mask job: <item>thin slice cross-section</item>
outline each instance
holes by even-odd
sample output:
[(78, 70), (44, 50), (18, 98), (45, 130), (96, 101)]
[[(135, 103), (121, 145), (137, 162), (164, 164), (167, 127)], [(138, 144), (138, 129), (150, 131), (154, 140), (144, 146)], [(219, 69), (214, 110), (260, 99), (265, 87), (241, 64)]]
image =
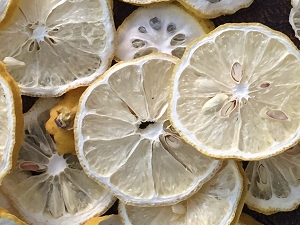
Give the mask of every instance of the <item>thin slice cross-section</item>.
[(3, 63), (0, 61), (0, 185), (2, 180), (10, 171), (17, 161), (18, 153), (23, 140), (23, 128), (24, 124), (22, 112), (22, 103), (20, 90), (18, 86), (11, 76), (8, 73)]
[(244, 204), (244, 191), (243, 191), (245, 184), (243, 175), (241, 173), (242, 169), (238, 167), (234, 161), (225, 161), (223, 166), (211, 180), (204, 184), (200, 190), (189, 198), (174, 205), (159, 207), (139, 207), (127, 205), (121, 202), (119, 204), (119, 213), (125, 225), (137, 225), (144, 224), (159, 225), (163, 224), (176, 225), (223, 225), (236, 224), (236, 220), (240, 217), (241, 210)]
[(78, 225), (83, 223), (94, 216), (103, 214), (116, 200), (109, 192), (86, 175), (80, 165), (76, 156), (72, 154), (59, 155), (56, 151), (56, 146), (50, 135), (45, 129), (45, 124), (49, 117), (49, 110), (61, 100), (58, 98), (45, 98), (37, 101), (31, 110), (25, 114), (25, 139), (20, 151), (17, 165), (10, 174), (5, 177), (1, 188), (8, 196), (24, 220), (30, 224), (49, 225), (63, 225), (67, 224)]
[(247, 192), (246, 204), (251, 208), (259, 212), (266, 214), (271, 214), (282, 211), (291, 211), (295, 209), (299, 206), (300, 202), (300, 148), (299, 144), (292, 148), (276, 156), (266, 159), (249, 163), (245, 171), (249, 181), (248, 194)]
[(173, 55), (179, 58), (181, 58), (185, 50), (186, 45), (194, 39), (211, 31), (214, 27), (213, 23), (207, 20), (202, 19), (198, 19), (193, 16), (184, 9), (177, 4), (171, 3), (160, 3), (149, 6), (141, 7), (128, 16), (119, 27), (117, 31), (117, 49), (115, 58), (118, 60), (127, 60), (136, 58), (156, 52), (161, 52)]
[(114, 42), (115, 30), (112, 18), (112, 12), (106, 0), (78, 0), (74, 1), (56, 0), (27, 0), (21, 2), (9, 26), (0, 31), (0, 61), (7, 57), (13, 57), (18, 60), (24, 62), (25, 66), (14, 68), (9, 71), (20, 87), (22, 94), (27, 95), (48, 97), (61, 95), (67, 91), (78, 86), (87, 85), (103, 73), (110, 66), (114, 51)]
[(156, 53), (130, 61), (120, 62), (105, 73), (104, 77), (98, 80), (88, 87), (81, 97), (77, 114), (74, 124), (75, 145), (78, 157), (87, 174), (109, 189), (122, 201), (135, 205), (162, 205), (171, 204), (187, 198), (195, 192), (216, 172), (220, 165), (219, 161), (203, 155), (185, 142), (181, 138), (171, 125), (167, 117), (167, 106), (170, 82), (173, 68), (178, 58), (166, 54)]
[(252, 4), (253, 0), (238, 0), (240, 1), (232, 0), (179, 0), (180, 3), (200, 17), (205, 18), (215, 18), (219, 16), (228, 14), (232, 14), (241, 9), (249, 7)]
[(219, 27), (210, 33), (206, 37), (197, 39), (188, 46), (185, 55), (175, 67), (170, 97), (170, 104), (169, 108), (171, 121), (174, 127), (187, 142), (206, 155), (218, 158), (235, 158), (245, 160), (256, 160), (266, 158), (280, 153), (295, 145), (300, 139), (300, 113), (298, 106), (300, 99), (300, 77), (297, 72), (300, 68), (300, 53), (293, 44), (285, 35), (260, 24), (247, 24), (227, 24)]

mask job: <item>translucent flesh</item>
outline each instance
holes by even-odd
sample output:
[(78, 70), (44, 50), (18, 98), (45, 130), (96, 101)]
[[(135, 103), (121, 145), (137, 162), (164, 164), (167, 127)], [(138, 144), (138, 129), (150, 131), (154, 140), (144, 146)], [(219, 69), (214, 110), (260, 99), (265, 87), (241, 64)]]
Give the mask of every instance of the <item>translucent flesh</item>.
[(248, 196), (246, 200), (247, 204), (266, 212), (271, 211), (275, 212), (280, 211), (293, 210), (300, 202), (299, 194), (300, 190), (300, 169), (299, 165), (300, 155), (300, 148), (298, 144), (295, 147), (271, 158), (249, 163), (246, 169), (246, 173), (250, 183), (249, 188)]
[[(22, 3), (17, 11), (15, 17), (10, 26), (0, 32), (0, 47), (2, 50), (0, 56), (1, 59), (8, 56), (12, 56), (21, 61), (25, 62), (25, 66), (10, 71), (11, 74), (21, 87), (37, 87), (45, 88), (67, 84), (77, 79), (92, 75), (101, 65), (102, 61), (99, 55), (105, 47), (107, 38), (106, 31), (102, 22), (103, 12), (100, 2), (96, 0), (74, 1), (56, 0), (44, 2), (43, 0), (30, 0)], [(44, 36), (39, 32), (36, 37), (32, 35), (36, 26), (45, 28), (46, 32)], [(14, 45), (7, 45), (9, 40), (14, 40)], [(14, 38), (17, 33), (18, 39)]]
[(76, 156), (70, 155), (59, 156), (65, 160), (67, 167), (53, 176), (48, 173), (50, 166), (49, 162), (56, 153), (56, 148), (51, 136), (45, 130), (45, 124), (49, 117), (49, 109), (30, 120), (25, 127), (25, 140), (20, 152), (19, 161), (32, 161), (46, 168), (45, 170), (31, 172), (22, 170), (18, 166), (7, 176), (3, 182), (4, 189), (12, 199), (17, 207), (21, 208), (23, 215), (26, 219), (34, 214), (38, 214), (42, 215), (46, 218), (57, 219), (68, 214), (75, 216), (86, 211), (94, 207), (95, 202), (100, 199), (106, 194), (106, 190), (100, 186), (86, 175), (83, 171)]
[[(160, 59), (149, 59), (144, 64), (132, 64), (118, 68), (114, 67), (113, 72), (101, 82), (91, 87), (92, 89), (85, 102), (85, 115), (82, 119), (82, 126), (81, 131), (83, 143), (83, 154), (93, 176), (101, 182), (110, 187), (116, 193), (129, 201), (133, 199), (150, 200), (147, 202), (159, 202), (165, 199), (171, 201), (177, 197), (191, 192), (199, 183), (213, 172), (218, 162), (200, 154), (194, 149), (184, 143), (177, 149), (172, 149), (175, 156), (169, 153), (160, 142), (156, 132), (163, 134), (163, 130), (159, 131), (158, 121), (162, 122), (166, 120), (166, 106), (173, 63), (169, 61)], [(155, 124), (149, 124), (146, 129), (139, 128), (140, 124), (147, 121)], [(183, 149), (188, 150), (185, 154)]]
[(121, 213), (122, 218), (125, 213), (132, 225), (145, 224), (149, 224), (154, 225), (163, 224), (180, 225), (184, 224), (189, 225), (198, 225), (229, 224), (235, 213), (235, 209), (238, 204), (242, 188), (242, 178), (239, 173), (236, 166), (231, 162), (230, 162), (198, 191), (198, 192), (188, 199), (177, 204), (186, 210), (184, 214), (179, 214), (174, 213), (173, 206), (155, 207), (137, 207), (126, 205), (123, 207), (127, 210)]
[[(300, 69), (299, 59), (289, 51), (284, 41), (257, 31), (246, 31), (240, 30), (228, 30), (221, 32), (215, 39), (205, 42), (197, 47), (190, 58), (189, 65), (185, 65), (178, 82), (179, 97), (177, 101), (176, 112), (180, 121), (189, 133), (193, 133), (198, 141), (209, 148), (214, 150), (214, 155), (226, 151), (241, 151), (245, 153), (264, 153), (278, 142), (288, 142), (296, 133), (300, 122), (299, 118), (300, 114), (295, 105), (300, 99), (299, 91), (300, 85), (300, 79), (294, 72)], [(218, 93), (224, 93), (228, 95), (228, 101), (233, 95), (233, 90), (237, 84), (229, 73), (234, 62), (241, 64), (243, 72), (241, 83), (249, 85), (248, 101), (244, 98), (238, 104), (235, 110), (228, 117), (221, 117), (219, 110), (209, 113), (201, 111), (204, 104)], [(286, 121), (264, 118), (258, 114), (266, 107), (282, 111), (288, 115), (290, 120)], [(265, 83), (270, 84), (266, 89), (260, 86)]]

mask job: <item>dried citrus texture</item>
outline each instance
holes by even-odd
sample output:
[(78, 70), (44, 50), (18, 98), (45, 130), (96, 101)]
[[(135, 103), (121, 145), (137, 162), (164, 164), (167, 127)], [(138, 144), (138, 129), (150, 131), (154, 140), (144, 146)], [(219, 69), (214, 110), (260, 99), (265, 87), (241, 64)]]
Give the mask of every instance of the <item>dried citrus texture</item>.
[(20, 1), (21, 0), (1, 0), (0, 3), (0, 28), (2, 29), (9, 24), (10, 21), (12, 20), (15, 13), (19, 5)]
[(63, 99), (50, 110), (50, 117), (45, 126), (46, 130), (49, 134), (53, 135), (56, 145), (56, 149), (58, 154), (62, 154), (71, 153), (76, 154), (75, 149), (74, 136), (73, 127), (75, 116), (77, 112), (79, 100), (80, 97), (86, 88), (87, 87), (80, 87), (69, 91), (64, 95)]
[(246, 8), (250, 6), (252, 4), (253, 0), (238, 0), (240, 1), (232, 0), (179, 0), (180, 3), (200, 17), (205, 18), (214, 18), (223, 15), (236, 13), (235, 12), (242, 8)]
[(2, 208), (9, 211), (12, 214), (20, 218), (20, 216), (17, 210), (14, 208), (12, 203), (8, 196), (0, 189), (0, 208)]
[(166, 2), (170, 2), (173, 0), (121, 0), (121, 1), (131, 4), (143, 6), (144, 5), (148, 5), (153, 3)]
[(80, 165), (76, 156), (72, 154), (66, 154), (62, 156), (57, 154), (55, 144), (51, 137), (45, 130), (45, 123), (49, 118), (49, 110), (61, 99), (53, 98), (47, 98), (39, 100), (25, 116), (25, 139), (21, 148), (17, 165), (12, 171), (3, 181), (2, 189), (10, 198), (12, 202), (23, 218), (30, 224), (49, 225), (63, 225), (68, 224), (77, 225), (81, 224), (96, 215), (104, 213), (113, 203), (115, 199), (109, 192), (99, 185), (85, 174)]
[(117, 215), (110, 215), (108, 216), (96, 217), (92, 218), (83, 225), (122, 225), (122, 223), (119, 216)]
[(9, 172), (16, 163), (18, 155), (19, 150), (23, 140), (23, 124), (22, 105), (21, 94), (18, 86), (13, 79), (8, 73), (3, 63), (1, 61), (0, 64), (0, 127), (0, 185), (2, 180)]
[(170, 204), (189, 197), (194, 192), (219, 168), (220, 162), (212, 159), (201, 154), (195, 149), (183, 141), (170, 124), (167, 118), (166, 110), (171, 76), (177, 58), (161, 53), (153, 54), (134, 60), (117, 64), (106, 72), (104, 76), (92, 84), (83, 94), (80, 100), (78, 112), (74, 124), (75, 144), (77, 148), (78, 157), (87, 174), (110, 189), (116, 196), (127, 203), (139, 205), (157, 205)]
[(25, 63), (25, 66), (9, 70), (11, 74), (18, 83), (23, 94), (35, 96), (57, 96), (62, 94), (68, 90), (89, 83), (104, 72), (110, 65), (114, 50), (114, 27), (110, 8), (106, 0), (78, 0), (74, 1), (58, 0), (28, 0), (22, 1), (10, 25), (5, 29), (0, 32), (0, 49), (1, 47), (0, 59), (10, 56)]
[(289, 17), (289, 23), (290, 23), (292, 27), (295, 32), (295, 36), (299, 39), (300, 39), (300, 7), (299, 0), (296, 0), (291, 2), (293, 7), (291, 9)]
[(238, 225), (264, 225), (260, 223), (254, 219), (250, 216), (244, 213), (243, 212), (240, 216), (239, 220), (237, 224)]
[(19, 219), (15, 216), (9, 213), (10, 212), (0, 207), (0, 225), (27, 225), (27, 224)]
[(300, 68), (300, 55), (296, 48), (286, 36), (262, 25), (261, 24), (230, 24), (222, 26), (211, 32), (207, 37), (198, 39), (188, 46), (186, 53), (175, 68), (170, 101), (170, 117), (175, 129), (179, 132), (186, 141), (194, 146), (204, 154), (219, 158), (235, 158), (247, 160), (255, 160), (265, 158), (279, 153), (296, 144), (300, 136), (300, 112), (297, 105), (300, 100), (300, 78), (297, 72)]
[(249, 188), (246, 201), (247, 205), (255, 210), (266, 214), (270, 214), (282, 211), (291, 211), (298, 207), (300, 203), (300, 146), (298, 145), (276, 156), (266, 159), (249, 163), (246, 169), (247, 176), (249, 180)]
[(117, 60), (127, 60), (137, 58), (155, 52), (161, 52), (173, 55), (179, 58), (182, 56), (187, 44), (196, 38), (205, 34), (212, 30), (214, 27), (213, 23), (207, 20), (201, 19), (197, 19), (179, 6), (172, 3), (159, 3), (144, 7), (140, 7), (125, 19), (117, 31), (117, 45), (116, 56)]
[(119, 212), (125, 225), (137, 225), (144, 224), (159, 225), (163, 224), (176, 225), (227, 225), (233, 221), (237, 208), (243, 205), (239, 206), (239, 202), (242, 195), (244, 183), (243, 178), (236, 164), (232, 161), (224, 162), (223, 166), (211, 180), (204, 184), (202, 188), (188, 199), (171, 206), (153, 207), (139, 207), (126, 205), (120, 201), (119, 206)]

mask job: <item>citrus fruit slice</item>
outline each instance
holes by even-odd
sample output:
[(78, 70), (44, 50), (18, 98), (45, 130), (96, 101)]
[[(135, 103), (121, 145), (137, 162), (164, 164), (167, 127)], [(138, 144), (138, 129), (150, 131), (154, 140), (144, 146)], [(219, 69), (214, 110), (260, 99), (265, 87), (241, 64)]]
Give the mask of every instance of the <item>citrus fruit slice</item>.
[(18, 86), (13, 79), (8, 73), (3, 63), (0, 62), (0, 119), (0, 144), (0, 185), (2, 180), (9, 172), (16, 163), (18, 155), (19, 150), (23, 140), (23, 124), (22, 105), (21, 94)]
[(173, 66), (178, 59), (167, 54), (157, 53), (133, 60), (119, 63), (107, 71), (104, 76), (88, 87), (81, 97), (74, 125), (75, 144), (78, 157), (87, 174), (111, 190), (119, 199), (130, 204), (141, 205), (158, 205), (171, 204), (186, 198), (199, 189), (201, 185), (213, 175), (219, 167), (220, 162), (203, 155), (182, 140), (169, 123), (166, 112), (170, 82)]
[(10, 212), (0, 207), (0, 225), (27, 225), (27, 224), (19, 219), (15, 216), (9, 213)]
[(249, 181), (248, 194), (247, 192), (246, 204), (251, 208), (265, 214), (272, 214), (281, 211), (291, 211), (298, 207), (300, 203), (300, 146), (298, 145), (276, 156), (266, 159), (253, 162), (250, 162), (245, 170)]
[(45, 126), (47, 132), (52, 135), (56, 144), (56, 150), (58, 154), (62, 154), (71, 153), (76, 154), (75, 149), (74, 136), (73, 127), (75, 116), (77, 112), (78, 107), (79, 99), (86, 87), (78, 87), (80, 88), (73, 89), (69, 91), (64, 95), (63, 99), (50, 110), (50, 117)]
[(50, 135), (46, 131), (44, 126), (49, 117), (49, 110), (61, 100), (57, 98), (46, 98), (38, 100), (29, 112), (25, 114), (25, 139), (20, 151), (17, 165), (10, 174), (5, 177), (1, 188), (9, 197), (14, 205), (26, 222), (31, 224), (48, 225), (63, 225), (68, 224), (77, 225), (81, 224), (94, 216), (104, 213), (114, 202), (115, 198), (105, 189), (87, 176), (80, 165), (76, 156), (72, 154), (61, 155), (57, 154), (55, 144)]
[(237, 1), (233, 0), (179, 0), (180, 3), (200, 17), (205, 18), (215, 18), (219, 16), (228, 14), (232, 14), (234, 13), (242, 8), (246, 8), (250, 6), (252, 4), (253, 0), (241, 0)]
[(197, 19), (176, 4), (170, 3), (160, 3), (139, 8), (127, 17), (119, 27), (117, 31), (117, 49), (115, 58), (118, 60), (127, 60), (136, 58), (156, 52), (161, 52), (173, 55), (179, 58), (182, 56), (187, 44), (196, 38), (210, 32), (214, 27), (213, 23), (207, 20), (201, 19)]
[(224, 162), (223, 167), (216, 173), (211, 180), (204, 184), (202, 188), (188, 199), (171, 206), (147, 207), (141, 207), (126, 205), (120, 201), (119, 206), (119, 212), (125, 225), (137, 225), (144, 224), (159, 225), (163, 224), (176, 225), (227, 225), (231, 223), (235, 217), (235, 213), (238, 207), (240, 207), (239, 202), (242, 196), (244, 185), (243, 177), (234, 161)]
[(110, 215), (108, 216), (96, 217), (92, 218), (83, 225), (122, 225), (122, 223), (119, 216), (117, 215)]
[(17, 9), (20, 2), (20, 0), (1, 0), (0, 3), (0, 28), (2, 29), (12, 20), (15, 13)]
[(292, 1), (292, 6), (289, 17), (289, 22), (291, 25), (295, 33), (295, 35), (299, 40), (300, 38), (300, 7), (299, 0), (296, 0)]
[(61, 95), (70, 89), (87, 84), (103, 73), (110, 65), (114, 51), (114, 37), (115, 33), (111, 10), (106, 0), (78, 0), (74, 1), (52, 0), (44, 1), (28, 0), (21, 2), (16, 14), (8, 27), (0, 32), (0, 61), (5, 57), (13, 57), (18, 60), (24, 62), (25, 66), (9, 70), (9, 71), (20, 87), (22, 94), (34, 96), (41, 96), (48, 97)]
[(241, 213), (239, 220), (240, 221), (236, 224), (239, 225), (264, 225), (254, 219), (250, 216), (244, 213)]
[(300, 55), (297, 49), (286, 36), (265, 26), (258, 24), (248, 23), (250, 24), (229, 24), (218, 27), (204, 38), (197, 39), (188, 46), (185, 54), (175, 67), (169, 107), (171, 121), (174, 127), (186, 141), (205, 154), (217, 158), (236, 158), (246, 160), (256, 160), (266, 158), (280, 153), (296, 144), (300, 137), (300, 112), (297, 107), (300, 97), (300, 78), (297, 73), (300, 68)]
[(0, 208), (2, 208), (8, 211), (12, 214), (18, 217), (20, 217), (20, 216), (16, 209), (14, 208), (12, 203), (8, 196), (0, 189)]

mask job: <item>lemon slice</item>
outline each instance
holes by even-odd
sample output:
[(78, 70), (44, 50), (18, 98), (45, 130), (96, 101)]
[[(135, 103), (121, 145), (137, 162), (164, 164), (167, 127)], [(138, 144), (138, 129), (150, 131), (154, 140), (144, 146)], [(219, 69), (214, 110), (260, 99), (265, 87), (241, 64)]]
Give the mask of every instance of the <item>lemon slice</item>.
[(110, 215), (108, 216), (96, 217), (92, 218), (83, 225), (122, 225), (122, 223), (119, 216), (117, 215)]
[(10, 212), (0, 207), (0, 225), (27, 225), (27, 224), (19, 219), (15, 216), (9, 213)]
[(96, 215), (104, 213), (114, 202), (115, 198), (106, 190), (91, 179), (87, 177), (79, 163), (77, 158), (74, 154), (57, 155), (55, 144), (45, 129), (45, 124), (49, 117), (49, 110), (61, 99), (53, 98), (46, 99), (40, 99), (25, 116), (25, 139), (21, 148), (17, 165), (12, 171), (3, 181), (2, 189), (9, 197), (16, 208), (24, 219), (30, 224), (49, 225), (63, 225), (68, 224), (77, 225), (81, 224)]
[(125, 225), (137, 225), (144, 224), (159, 225), (163, 224), (176, 225), (226, 225), (231, 223), (235, 217), (235, 213), (239, 205), (239, 202), (242, 196), (244, 183), (243, 178), (238, 167), (233, 160), (232, 161), (224, 162), (223, 166), (212, 179), (205, 183), (201, 189), (191, 197), (172, 206), (152, 207), (139, 207), (127, 205), (121, 202), (119, 204), (119, 212)]
[(182, 56), (187, 44), (196, 38), (205, 34), (212, 30), (214, 27), (213, 23), (207, 20), (201, 19), (197, 19), (181, 7), (172, 3), (159, 3), (144, 7), (140, 7), (127, 17), (119, 27), (117, 31), (117, 49), (115, 58), (118, 60), (127, 60), (136, 58), (156, 52), (161, 52), (173, 55), (179, 58)]
[(228, 14), (232, 14), (241, 9), (249, 7), (252, 4), (253, 0), (238, 0), (240, 1), (232, 0), (179, 0), (180, 3), (200, 17), (205, 18), (215, 18), (219, 16)]
[(3, 63), (0, 61), (0, 103), (1, 107), (0, 114), (0, 144), (0, 185), (3, 178), (8, 174), (11, 169), (16, 163), (18, 155), (19, 150), (22, 142), (23, 136), (23, 125), (22, 104), (21, 95), (18, 86), (13, 79), (8, 73)]
[(0, 32), (0, 61), (5, 57), (13, 57), (18, 60), (24, 62), (25, 66), (9, 70), (9, 71), (20, 87), (22, 94), (34, 96), (41, 96), (48, 97), (61, 95), (70, 89), (87, 84), (103, 73), (110, 66), (114, 51), (114, 40), (115, 30), (112, 18), (112, 12), (106, 0), (79, 0), (73, 1), (51, 0), (43, 1), (27, 0), (22, 1), (10, 25), (5, 29)]
[(3, 29), (13, 18), (14, 14), (17, 9), (20, 2), (20, 0), (1, 0), (0, 3), (0, 28)]
[(185, 54), (174, 70), (174, 74), (170, 102), (170, 117), (175, 129), (179, 132), (186, 141), (191, 144), (204, 154), (218, 158), (235, 158), (247, 160), (256, 160), (269, 157), (280, 153), (296, 144), (300, 137), (300, 112), (297, 105), (300, 100), (300, 78), (297, 72), (300, 68), (300, 55), (296, 48), (286, 36), (262, 25), (249, 23), (251, 24), (229, 24), (221, 26), (210, 33), (207, 37), (198, 39), (188, 46)]
[(122, 62), (109, 69), (102, 78), (93, 83), (83, 94), (80, 99), (78, 111), (74, 123), (75, 144), (78, 157), (87, 174), (109, 189), (121, 200), (130, 204), (139, 205), (162, 205), (174, 203), (186, 198), (199, 189), (202, 184), (211, 177), (219, 167), (220, 162), (203, 155), (182, 140), (169, 123), (166, 112), (170, 82), (172, 71), (177, 58), (161, 53), (153, 54), (130, 61)]
[(239, 220), (237, 224), (238, 225), (264, 225), (254, 219), (250, 216), (244, 213), (243, 212), (240, 216)]
[(264, 214), (272, 214), (281, 211), (291, 211), (298, 207), (300, 203), (300, 146), (298, 145), (276, 156), (266, 159), (249, 163), (245, 171), (249, 181), (249, 185), (246, 202), (249, 207)]
[(299, 40), (300, 38), (300, 7), (299, 0), (293, 0), (291, 3), (293, 7), (291, 9), (289, 16), (289, 22), (291, 25), (295, 33), (295, 35)]

